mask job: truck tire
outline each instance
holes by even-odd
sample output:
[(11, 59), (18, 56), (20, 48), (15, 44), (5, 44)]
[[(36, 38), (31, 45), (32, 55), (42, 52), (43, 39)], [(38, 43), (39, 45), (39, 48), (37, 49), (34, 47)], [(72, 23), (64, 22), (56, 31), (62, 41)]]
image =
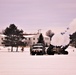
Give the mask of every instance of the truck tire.
[(35, 55), (35, 52), (32, 52), (29, 54), (34, 55)]
[(67, 55), (68, 53), (68, 51), (64, 51), (61, 53)]
[(54, 55), (54, 51), (51, 51), (47, 50), (47, 54), (50, 55)]

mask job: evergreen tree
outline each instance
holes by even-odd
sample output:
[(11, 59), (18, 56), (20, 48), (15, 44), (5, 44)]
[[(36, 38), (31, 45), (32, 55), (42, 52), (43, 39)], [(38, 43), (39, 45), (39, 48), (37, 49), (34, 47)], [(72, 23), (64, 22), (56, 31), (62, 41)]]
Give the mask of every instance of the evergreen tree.
[(42, 36), (42, 32), (39, 36), (38, 41), (38, 43), (42, 43), (45, 44), (43, 34)]
[(24, 39), (23, 34), (23, 30), (21, 30), (17, 29), (17, 28), (14, 24), (10, 24), (10, 26), (6, 28), (3, 32), (4, 35), (6, 35), (5, 40), (3, 40), (3, 44), (6, 46), (11, 46), (11, 53), (13, 51), (13, 47), (17, 47), (16, 51), (18, 51), (18, 47), (21, 46), (25, 45), (24, 42), (21, 41)]
[(70, 36), (71, 42), (70, 42), (72, 46), (76, 47), (76, 32), (71, 35)]

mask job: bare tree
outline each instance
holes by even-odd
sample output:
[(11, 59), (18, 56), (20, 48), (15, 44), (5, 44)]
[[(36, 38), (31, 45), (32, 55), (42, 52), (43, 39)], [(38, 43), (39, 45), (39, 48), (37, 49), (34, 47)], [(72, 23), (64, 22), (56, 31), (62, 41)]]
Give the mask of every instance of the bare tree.
[(47, 34), (45, 35), (50, 37), (50, 41), (51, 39), (54, 34), (51, 30), (49, 30), (45, 33)]

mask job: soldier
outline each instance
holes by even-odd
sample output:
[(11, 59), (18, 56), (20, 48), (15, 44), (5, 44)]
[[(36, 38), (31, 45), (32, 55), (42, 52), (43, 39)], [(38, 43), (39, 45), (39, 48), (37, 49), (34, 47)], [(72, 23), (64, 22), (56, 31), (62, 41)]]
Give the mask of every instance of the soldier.
[(24, 51), (24, 47), (22, 47), (21, 51), (23, 52)]

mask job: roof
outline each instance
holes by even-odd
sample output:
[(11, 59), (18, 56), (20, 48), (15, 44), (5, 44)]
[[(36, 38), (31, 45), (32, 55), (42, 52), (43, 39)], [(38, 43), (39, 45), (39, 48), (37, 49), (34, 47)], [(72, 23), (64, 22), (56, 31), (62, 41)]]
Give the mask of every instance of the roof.
[(0, 35), (0, 36), (5, 37), (7, 35), (1, 34)]
[[(39, 36), (39, 34), (31, 34), (33, 35), (28, 34), (30, 35), (25, 35), (23, 36), (27, 38), (28, 37), (32, 37)], [(44, 35), (42, 36), (45, 38), (50, 38), (48, 36)]]
[(24, 37), (34, 37), (36, 35), (24, 35)]

